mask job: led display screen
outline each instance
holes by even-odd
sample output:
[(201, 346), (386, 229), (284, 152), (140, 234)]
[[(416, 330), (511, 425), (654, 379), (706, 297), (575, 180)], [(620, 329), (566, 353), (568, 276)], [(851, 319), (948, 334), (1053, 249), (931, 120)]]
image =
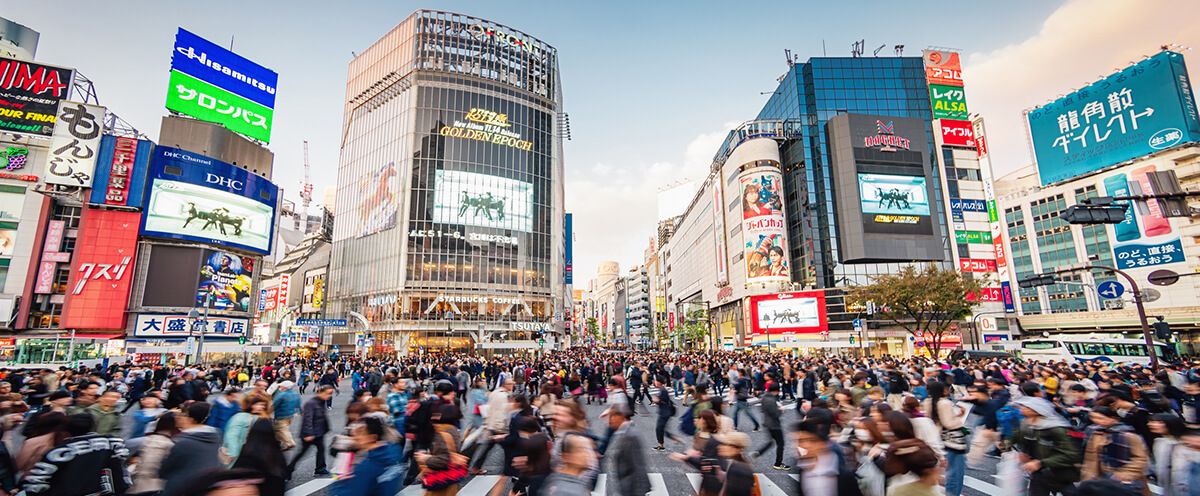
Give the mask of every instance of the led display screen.
[(930, 215), (929, 199), (927, 193), (926, 178), (918, 176), (907, 176), (859, 173), (858, 178), (862, 211), (865, 214), (917, 215), (922, 216)]
[(457, 171), (438, 170), (436, 174), (435, 201), (433, 212), (433, 221), (439, 223), (454, 224), (530, 232), (532, 223), (533, 187), (531, 183), (490, 175)]

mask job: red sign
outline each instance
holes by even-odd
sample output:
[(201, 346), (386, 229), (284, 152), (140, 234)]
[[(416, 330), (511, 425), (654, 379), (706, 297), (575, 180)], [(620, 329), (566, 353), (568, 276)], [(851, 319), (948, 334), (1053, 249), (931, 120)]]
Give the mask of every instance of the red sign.
[(136, 258), (138, 232), (141, 214), (137, 212), (128, 212), (90, 208), (85, 208), (82, 213), (79, 235), (76, 246), (61, 323), (61, 328), (121, 330), (125, 328), (127, 306), (133, 275), (133, 265)]
[(669, 312), (668, 316), (669, 328), (670, 331), (673, 331), (675, 327), (676, 322), (675, 321), (675, 313), (673, 312)]
[(266, 288), (266, 293), (264, 307), (264, 311), (270, 311), (274, 310), (277, 306), (277, 302), (278, 288), (276, 287)]
[(286, 308), (288, 303), (288, 296), (290, 280), (290, 275), (285, 274), (280, 276), (280, 282), (278, 287), (277, 300), (278, 298), (277, 306), (281, 308)]
[(927, 83), (964, 87), (960, 58), (958, 52), (952, 52), (936, 50), (926, 50), (923, 54)]
[(976, 148), (976, 143), (974, 130), (972, 124), (967, 121), (947, 119), (939, 119), (939, 123), (942, 131), (942, 144), (950, 146), (959, 146), (972, 148)]
[(69, 261), (69, 254), (59, 252), (65, 233), (65, 221), (59, 220), (52, 220), (48, 222), (43, 243), (43, 254), (36, 277), (36, 283), (34, 289), (34, 294), (49, 294), (54, 292), (53, 284), (57, 267), (56, 263)]
[(56, 268), (56, 263), (49, 261), (42, 261), (39, 265), (39, 269), (36, 278), (36, 283), (34, 289), (34, 294), (49, 294), (53, 292), (54, 273)]
[(973, 133), (976, 139), (977, 150), (979, 158), (984, 158), (987, 156), (988, 152), (986, 141), (986, 136), (984, 132), (982, 120), (976, 120), (973, 124)]
[(969, 301), (973, 301), (992, 302), (1001, 301), (1002, 297), (1001, 288), (997, 287), (988, 287), (982, 288), (978, 294), (974, 293), (968, 293), (965, 298)]
[(829, 331), (824, 291), (802, 291), (785, 293), (752, 296), (749, 298), (750, 314), (753, 321), (751, 328), (753, 335), (765, 335), (769, 332), (774, 340), (775, 335), (816, 333)]
[(128, 184), (130, 175), (135, 161), (138, 143), (138, 139), (125, 137), (116, 137), (115, 144), (105, 199), (105, 204), (123, 206), (127, 204)]
[(959, 270), (965, 272), (996, 272), (996, 260), (963, 258), (959, 262)]

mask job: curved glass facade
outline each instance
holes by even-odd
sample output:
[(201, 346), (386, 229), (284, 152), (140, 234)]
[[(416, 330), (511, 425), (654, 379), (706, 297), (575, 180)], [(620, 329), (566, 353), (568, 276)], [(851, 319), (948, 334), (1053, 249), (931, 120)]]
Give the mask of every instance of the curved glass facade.
[[(563, 278), (563, 176), (559, 123), (560, 102), (555, 49), (518, 31), (480, 19), (445, 12), (417, 11), (350, 64), (331, 268), (329, 315), (358, 313), (371, 323), (376, 351), (474, 347), (482, 341), (491, 349), (528, 347), (537, 331), (554, 330), (553, 320), (569, 302)], [(354, 345), (346, 336), (334, 336), (333, 344)]]

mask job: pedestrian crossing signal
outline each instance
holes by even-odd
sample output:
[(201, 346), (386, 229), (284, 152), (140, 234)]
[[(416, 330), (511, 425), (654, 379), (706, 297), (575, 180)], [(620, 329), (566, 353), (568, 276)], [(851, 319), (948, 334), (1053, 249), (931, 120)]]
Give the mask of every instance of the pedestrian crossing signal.
[(238, 344), (240, 345), (244, 345), (246, 344), (246, 340), (245, 336), (239, 336), (238, 340)]

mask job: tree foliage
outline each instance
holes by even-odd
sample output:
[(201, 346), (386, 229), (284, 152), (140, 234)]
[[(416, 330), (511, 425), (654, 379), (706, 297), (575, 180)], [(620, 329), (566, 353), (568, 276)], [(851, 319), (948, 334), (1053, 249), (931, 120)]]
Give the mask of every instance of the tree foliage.
[(956, 322), (970, 317), (973, 309), (979, 302), (967, 299), (969, 294), (978, 295), (981, 290), (981, 281), (954, 270), (944, 270), (930, 263), (921, 268), (911, 265), (905, 266), (895, 274), (885, 274), (872, 277), (872, 284), (849, 289), (849, 303), (864, 306), (871, 301), (875, 307), (875, 318), (888, 321), (910, 333), (916, 340), (927, 341), (932, 355), (936, 357), (941, 348), (944, 336)]
[(672, 338), (677, 338), (685, 348), (704, 343), (708, 339), (710, 332), (710, 326), (708, 316), (706, 310), (701, 309), (689, 312), (672, 334)]
[(599, 342), (600, 335), (599, 326), (596, 318), (592, 317), (588, 317), (585, 322), (585, 326), (588, 334), (595, 342)]

